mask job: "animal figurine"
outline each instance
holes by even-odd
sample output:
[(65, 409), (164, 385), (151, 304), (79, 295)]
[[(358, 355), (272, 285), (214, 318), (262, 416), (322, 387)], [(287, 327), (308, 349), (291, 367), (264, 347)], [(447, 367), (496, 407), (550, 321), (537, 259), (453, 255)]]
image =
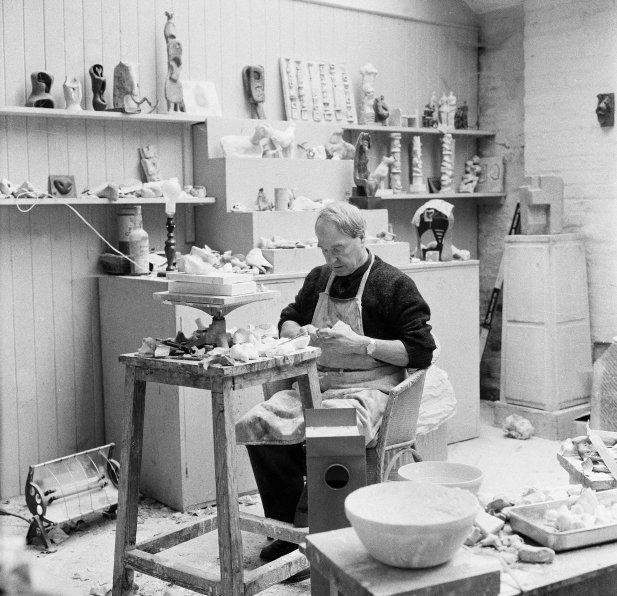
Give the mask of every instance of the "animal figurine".
[(375, 194), (378, 189), (383, 187), (384, 183), (388, 176), (390, 166), (394, 163), (395, 159), (393, 156), (384, 156), (379, 164), (371, 174), (368, 180), (368, 189), (371, 193), (367, 196), (375, 196)]
[(338, 130), (333, 132), (325, 146), (326, 152), (329, 159), (337, 160), (346, 159), (353, 159), (355, 155), (355, 146), (347, 142), (343, 138), (343, 130)]
[(263, 154), (265, 146), (269, 143), (271, 135), (273, 131), (272, 126), (265, 122), (260, 122), (255, 128), (253, 135), (249, 137), (238, 135), (231, 135), (223, 136), (220, 140), (224, 157), (261, 158)]
[(286, 157), (290, 158), (294, 147), (295, 131), (296, 126), (294, 122), (291, 122), (288, 127), (283, 131), (273, 129), (270, 135), (270, 141), (279, 157)]

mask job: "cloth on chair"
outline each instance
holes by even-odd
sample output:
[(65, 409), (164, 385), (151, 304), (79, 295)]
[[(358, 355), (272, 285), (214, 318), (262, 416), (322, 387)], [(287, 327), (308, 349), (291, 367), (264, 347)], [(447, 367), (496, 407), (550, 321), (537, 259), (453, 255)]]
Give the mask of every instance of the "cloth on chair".
[(456, 412), (456, 399), (453, 387), (448, 377), (447, 372), (433, 364), (427, 369), (416, 431), (417, 435), (429, 433), (440, 426), (446, 421), (453, 417)]
[[(352, 407), (356, 408), (359, 429), (363, 433), (367, 445), (374, 444), (388, 398), (389, 390), (403, 380), (406, 374), (404, 369), (392, 366), (385, 366), (380, 368), (363, 371), (329, 372), (320, 375), (320, 387), (322, 391), (322, 408), (343, 408)], [(249, 445), (264, 444), (282, 445), (300, 443), (304, 441), (305, 427), (302, 405), (298, 391), (293, 389), (276, 392), (269, 400), (262, 402), (247, 412), (236, 424), (236, 439), (238, 443)]]

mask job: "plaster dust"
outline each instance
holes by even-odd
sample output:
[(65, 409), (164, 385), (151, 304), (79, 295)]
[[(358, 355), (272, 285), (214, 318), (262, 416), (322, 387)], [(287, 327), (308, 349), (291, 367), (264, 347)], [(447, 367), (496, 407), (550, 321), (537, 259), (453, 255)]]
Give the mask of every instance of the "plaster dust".
[[(522, 488), (534, 484), (541, 487), (562, 486), (568, 483), (567, 473), (559, 466), (556, 457), (559, 442), (533, 437), (526, 441), (505, 438), (502, 429), (492, 426), (492, 403), (483, 401), (481, 405), (480, 437), (448, 446), (449, 460), (475, 465), (483, 469), (484, 479), (480, 494), (519, 493)], [(58, 544), (56, 553), (45, 554), (33, 546), (26, 549), (36, 587), (60, 596), (104, 595), (107, 589), (111, 588), (115, 531), (115, 521), (106, 519), (101, 514), (94, 514), (72, 531), (64, 542)], [(173, 529), (179, 524), (207, 515), (213, 511), (209, 508), (183, 513), (177, 512), (151, 499), (141, 499), (139, 507), (138, 540), (144, 540)], [(212, 533), (198, 539), (203, 549), (197, 547), (197, 540), (166, 551), (186, 563), (201, 563), (207, 566), (216, 565), (216, 535)], [(137, 596), (188, 596), (196, 593), (136, 572)], [(260, 593), (266, 596), (293, 596), (310, 594), (310, 579), (293, 584), (277, 584)], [(15, 536), (25, 539), (28, 524), (15, 517), (0, 516), (0, 538)], [(259, 550), (267, 543), (265, 537), (244, 533), (245, 549), (245, 566), (257, 566)], [(30, 517), (23, 495), (1, 501), (0, 508)], [(258, 515), (262, 514), (261, 504), (256, 496), (240, 497), (241, 510)]]

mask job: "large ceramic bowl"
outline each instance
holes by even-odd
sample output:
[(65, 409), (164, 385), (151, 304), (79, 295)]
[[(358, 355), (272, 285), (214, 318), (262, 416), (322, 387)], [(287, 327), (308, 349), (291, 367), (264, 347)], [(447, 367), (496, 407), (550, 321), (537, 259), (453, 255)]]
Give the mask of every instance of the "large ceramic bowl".
[(436, 566), (450, 560), (462, 545), (471, 530), (479, 506), (477, 498), (469, 491), (432, 484), (411, 482), (387, 482), (363, 487), (349, 494), (345, 500), (345, 514), (367, 551), (376, 559), (385, 564), (403, 568), (424, 568)]
[(398, 470), (398, 480), (404, 480), (422, 482), (428, 482), (450, 487), (457, 487), (465, 489), (477, 495), (483, 479), (483, 474), (481, 470), (475, 466), (459, 463), (443, 461), (424, 461), (401, 466)]

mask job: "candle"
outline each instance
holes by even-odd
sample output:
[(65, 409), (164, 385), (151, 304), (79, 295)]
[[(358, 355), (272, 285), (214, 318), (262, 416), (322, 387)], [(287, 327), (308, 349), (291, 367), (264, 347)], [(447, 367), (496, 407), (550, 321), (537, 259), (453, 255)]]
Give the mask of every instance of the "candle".
[(161, 186), (163, 195), (165, 199), (165, 213), (169, 216), (174, 216), (176, 209), (176, 202), (182, 191), (177, 178), (173, 178), (163, 181)]

